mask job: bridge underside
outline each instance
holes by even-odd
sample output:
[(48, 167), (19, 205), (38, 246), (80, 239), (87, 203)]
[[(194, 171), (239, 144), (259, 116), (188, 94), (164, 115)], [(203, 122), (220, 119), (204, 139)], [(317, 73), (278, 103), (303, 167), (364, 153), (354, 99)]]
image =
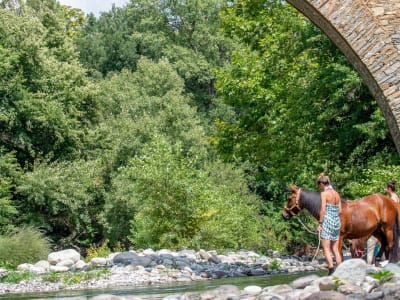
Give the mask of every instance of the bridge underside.
[(349, 60), (367, 85), (383, 113), (397, 149), (400, 154), (400, 0), (395, 0), (286, 0), (323, 31), (337, 46)]

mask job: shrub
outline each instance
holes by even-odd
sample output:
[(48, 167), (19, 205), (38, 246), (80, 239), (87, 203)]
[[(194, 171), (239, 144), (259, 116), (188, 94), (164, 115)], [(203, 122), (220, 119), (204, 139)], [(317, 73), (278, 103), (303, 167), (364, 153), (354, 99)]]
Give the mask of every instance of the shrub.
[(98, 161), (90, 161), (79, 160), (72, 162), (60, 162), (54, 163), (38, 161), (34, 166), (34, 170), (30, 172), (26, 172), (19, 182), (17, 189), (18, 196), (24, 201), (20, 203), (21, 221), (44, 229), (53, 241), (64, 248), (79, 245), (84, 247), (89, 246), (91, 241), (95, 240), (100, 230), (98, 223), (98, 215), (102, 208), (102, 194), (103, 190), (101, 180), (99, 179), (100, 169)]
[(105, 240), (100, 246), (92, 245), (88, 248), (86, 252), (86, 256), (85, 260), (88, 261), (95, 257), (107, 257), (111, 252), (110, 248), (108, 246), (108, 240)]
[[(258, 215), (258, 199), (250, 194), (243, 180), (238, 180), (240, 172), (216, 162), (211, 166), (205, 165), (194, 155), (187, 155), (178, 144), (171, 145), (161, 137), (147, 148), (144, 155), (135, 157), (126, 168), (121, 168), (120, 182), (119, 186), (131, 184), (132, 189), (130, 194), (132, 206), (137, 210), (131, 221), (131, 234), (129, 238), (136, 247), (167, 248), (177, 249), (185, 247), (195, 249), (203, 248), (214, 249), (230, 249), (253, 248), (259, 244), (259, 237), (260, 221)], [(234, 182), (235, 186), (227, 183)]]
[(37, 229), (29, 227), (25, 227), (16, 230), (8, 235), (0, 236), (0, 265), (14, 268), (20, 264), (25, 263), (33, 263), (46, 258), (50, 251), (50, 241)]
[(34, 274), (30, 272), (24, 271), (11, 271), (5, 276), (0, 279), (0, 282), (3, 283), (18, 283), (22, 281), (30, 280), (30, 279), (34, 278)]

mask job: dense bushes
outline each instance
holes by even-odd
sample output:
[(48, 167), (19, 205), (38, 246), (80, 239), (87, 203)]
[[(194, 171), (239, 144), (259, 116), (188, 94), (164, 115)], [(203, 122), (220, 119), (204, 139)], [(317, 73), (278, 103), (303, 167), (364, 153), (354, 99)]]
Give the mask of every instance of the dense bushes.
[(30, 227), (25, 227), (11, 232), (6, 235), (0, 235), (0, 266), (10, 267), (13, 268), (23, 263), (35, 263), (40, 260), (47, 259), (47, 255), (49, 254), (51, 245), (49, 239), (44, 236), (44, 233)]

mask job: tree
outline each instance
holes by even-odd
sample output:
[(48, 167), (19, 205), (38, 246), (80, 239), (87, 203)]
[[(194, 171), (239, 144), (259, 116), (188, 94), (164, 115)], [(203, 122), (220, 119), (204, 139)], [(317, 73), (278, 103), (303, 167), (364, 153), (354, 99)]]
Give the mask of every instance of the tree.
[(125, 68), (135, 72), (138, 60), (143, 56), (156, 61), (162, 58), (167, 58), (184, 80), (186, 91), (192, 94), (200, 111), (207, 112), (215, 93), (214, 84), (215, 78), (211, 70), (214, 66), (220, 66), (229, 59), (229, 51), (235, 44), (218, 31), (219, 20), (218, 12), (224, 1), (218, 0), (196, 1), (173, 1), (141, 0), (129, 3), (123, 8), (113, 8), (110, 12), (104, 13), (98, 19), (90, 18), (77, 41), (82, 63), (89, 68), (99, 71), (104, 75), (112, 71), (120, 71)]
[[(251, 248), (260, 245), (259, 231), (261, 222), (258, 216), (258, 199), (249, 193), (245, 182), (239, 172), (217, 163), (211, 163), (211, 168), (206, 166), (194, 156), (184, 154), (179, 143), (171, 144), (160, 137), (146, 147), (143, 155), (135, 157), (128, 165), (121, 170), (120, 176), (116, 179), (120, 187), (130, 185), (132, 190), (130, 194), (124, 193), (119, 195), (130, 195), (130, 200), (135, 208), (131, 222), (131, 233), (130, 238), (136, 247), (171, 248), (180, 248), (185, 247), (198, 249), (200, 248), (229, 249)], [(217, 177), (217, 173), (234, 180), (237, 185), (227, 184), (228, 180)]]
[[(49, 156), (55, 159), (60, 158), (76, 157), (82, 145), (82, 138), (87, 128), (97, 121), (96, 86), (90, 82), (86, 76), (86, 71), (78, 62), (74, 47), (66, 29), (66, 18), (63, 10), (58, 5), (52, 6), (53, 1), (39, 2), (32, 1), (33, 8), (26, 7), (26, 13), (17, 14), (10, 9), (3, 9), (0, 17), (2, 24), (7, 24), (0, 29), (0, 70), (4, 83), (0, 89), (0, 127), (2, 131), (1, 144), (10, 151), (14, 150), (20, 164), (32, 163), (36, 157)], [(31, 17), (32, 13), (38, 18)]]
[[(235, 52), (230, 64), (221, 69), (217, 75), (217, 89), (220, 96), (227, 105), (231, 106), (236, 113), (236, 117), (218, 121), (219, 134), (216, 143), (220, 153), (228, 160), (238, 158), (251, 161), (260, 166), (265, 166), (268, 173), (279, 180), (310, 184), (310, 179), (323, 170), (334, 172), (340, 168), (353, 168), (364, 163), (368, 158), (385, 149), (393, 149), (393, 144), (389, 137), (387, 129), (376, 117), (379, 113), (379, 109), (360, 78), (337, 48), (317, 29), (292, 8), (280, 1), (271, 1), (267, 3), (256, 1), (237, 1), (223, 11), (223, 27), (227, 34), (241, 40), (247, 47)], [(369, 135), (362, 129), (364, 123), (381, 129)]]
[(102, 230), (100, 217), (103, 205), (104, 193), (102, 178), (101, 165), (99, 161), (90, 161), (76, 160), (71, 162), (36, 162), (32, 171), (26, 172), (21, 177), (16, 188), (16, 193), (19, 199), (17, 202), (20, 208), (20, 222), (44, 230), (47, 236), (51, 237), (54, 242), (65, 247), (87, 247), (93, 242), (102, 237)]
[(0, 149), (0, 235), (9, 232), (13, 229), (14, 218), (18, 215), (17, 207), (12, 198), (15, 187), (18, 180), (22, 176), (22, 171), (17, 162), (13, 153), (9, 152), (5, 152), (4, 149)]

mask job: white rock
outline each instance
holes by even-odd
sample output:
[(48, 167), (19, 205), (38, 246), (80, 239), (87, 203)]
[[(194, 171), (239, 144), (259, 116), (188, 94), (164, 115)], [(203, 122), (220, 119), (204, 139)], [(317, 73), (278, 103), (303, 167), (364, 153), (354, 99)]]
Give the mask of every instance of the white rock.
[(51, 265), (50, 267), (50, 271), (57, 272), (65, 272), (69, 271), (69, 268), (65, 266), (55, 266)]
[(206, 260), (208, 260), (211, 256), (208, 252), (202, 249), (200, 249), (199, 252), (200, 258)]
[(105, 258), (99, 257), (95, 257), (91, 259), (90, 263), (94, 266), (105, 266), (107, 263), (107, 259)]
[(72, 249), (65, 249), (67, 250), (56, 251), (58, 252), (53, 252), (48, 255), (48, 259), (47, 259), (51, 265), (55, 265), (60, 262), (67, 259), (71, 259), (74, 263), (78, 261), (80, 259), (80, 255), (76, 250)]
[(110, 253), (107, 258), (109, 261), (112, 261), (116, 255), (120, 254), (122, 252), (112, 252), (114, 253)]
[(74, 269), (80, 270), (87, 266), (87, 263), (82, 260), (79, 260), (79, 261), (75, 263), (72, 267)]
[(39, 261), (33, 266), (37, 267), (42, 268), (47, 271), (48, 271), (50, 267), (50, 263), (48, 261), (42, 260), (40, 261)]
[(25, 263), (21, 264), (17, 266), (17, 270), (24, 271), (30, 271), (30, 270), (33, 266), (33, 265), (28, 263)]
[(70, 259), (67, 259), (63, 260), (57, 263), (56, 266), (65, 266), (69, 268), (73, 266), (76, 263), (72, 260)]
[(32, 266), (29, 271), (36, 274), (44, 274), (48, 272), (49, 270), (50, 269), (46, 269), (42, 267)]
[(143, 252), (141, 252), (145, 255), (153, 255), (157, 253), (152, 249), (151, 248), (143, 250)]
[(248, 286), (244, 288), (244, 293), (248, 295), (257, 295), (261, 293), (262, 292), (262, 288), (258, 286)]

